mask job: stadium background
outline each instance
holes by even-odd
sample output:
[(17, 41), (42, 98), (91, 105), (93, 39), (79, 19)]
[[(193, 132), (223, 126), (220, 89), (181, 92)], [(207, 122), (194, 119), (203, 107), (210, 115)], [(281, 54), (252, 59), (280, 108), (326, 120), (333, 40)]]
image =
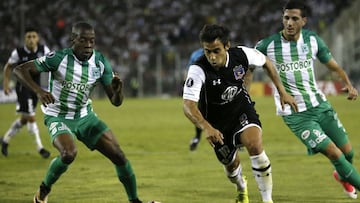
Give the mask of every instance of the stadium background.
[[(264, 0), (260, 2), (248, 0), (239, 1), (233, 0), (224, 0), (215, 2), (183, 0), (176, 1), (166, 0), (155, 0), (143, 1), (139, 0), (69, 1), (62, 0), (53, 2), (40, 0), (29, 1), (23, 0), (6, 0), (0, 2), (0, 16), (2, 28), (0, 32), (0, 67), (4, 66), (13, 48), (22, 43), (25, 26), (33, 26), (38, 28), (42, 37), (42, 42), (46, 43), (52, 50), (67, 47), (69, 43), (68, 35), (72, 23), (79, 20), (86, 20), (95, 25), (97, 36), (97, 49), (101, 50), (110, 60), (115, 70), (121, 73), (121, 77), (125, 81), (126, 95), (130, 97), (167, 96), (180, 96), (187, 63), (190, 53), (199, 46), (197, 35), (202, 26), (206, 23), (221, 23), (226, 25), (232, 30), (231, 34), (233, 45), (244, 45), (253, 47), (259, 39), (281, 29), (281, 10), (285, 0)], [(358, 88), (360, 84), (360, 37), (357, 32), (360, 28), (359, 1), (351, 0), (315, 0), (309, 2), (313, 10), (313, 14), (306, 27), (316, 31), (325, 39), (339, 63), (344, 67)], [(317, 73), (318, 79), (322, 81), (323, 90), (328, 94), (337, 94), (341, 86), (338, 81), (332, 82), (333, 76), (324, 68), (318, 66)], [(261, 69), (256, 69), (252, 93), (256, 95), (265, 95), (272, 94), (268, 79), (263, 73)], [(6, 98), (1, 90), (0, 95), (0, 101), (14, 100), (14, 95)], [(102, 91), (96, 91), (94, 96), (103, 97)], [(45, 74), (41, 82), (46, 85), (47, 78)], [(2, 86), (2, 70), (0, 80)]]

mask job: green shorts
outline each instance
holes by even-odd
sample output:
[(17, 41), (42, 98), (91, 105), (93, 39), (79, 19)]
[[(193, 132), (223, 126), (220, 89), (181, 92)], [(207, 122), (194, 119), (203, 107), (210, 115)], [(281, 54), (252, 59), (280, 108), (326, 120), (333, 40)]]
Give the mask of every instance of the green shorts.
[(51, 141), (53, 144), (54, 139), (58, 136), (62, 134), (68, 134), (72, 135), (75, 140), (75, 137), (86, 145), (89, 149), (94, 150), (95, 146), (97, 142), (104, 132), (109, 130), (108, 126), (104, 122), (99, 119), (95, 113), (92, 113), (84, 117), (76, 119), (68, 119), (56, 117), (45, 115), (44, 122), (48, 128), (49, 134), (51, 137)]
[(329, 102), (325, 101), (318, 106), (310, 109), (304, 112), (295, 113), (291, 115), (287, 116), (282, 116), (284, 121), (290, 129), (306, 146), (308, 150), (309, 155), (317, 153), (323, 151), (327, 147), (330, 142), (334, 142), (339, 148), (348, 142), (348, 136), (343, 126), (338, 118), (336, 113), (332, 107)]

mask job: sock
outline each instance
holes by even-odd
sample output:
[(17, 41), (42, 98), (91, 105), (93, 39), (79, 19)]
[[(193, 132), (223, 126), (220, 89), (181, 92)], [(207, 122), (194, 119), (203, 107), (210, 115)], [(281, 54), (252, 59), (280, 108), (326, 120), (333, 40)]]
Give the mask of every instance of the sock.
[(50, 164), (46, 175), (44, 181), (43, 181), (46, 186), (51, 187), (51, 185), (55, 183), (58, 179), (67, 169), (69, 165), (62, 162), (62, 161), (59, 155), (53, 159)]
[(115, 165), (117, 175), (120, 181), (123, 185), (125, 189), (129, 200), (133, 200), (138, 198), (137, 191), (136, 178), (129, 161), (127, 161), (125, 165), (121, 166)]
[(354, 149), (351, 150), (351, 151), (345, 154), (344, 154), (347, 161), (351, 163), (352, 164), (353, 163)]
[(28, 122), (27, 124), (28, 130), (30, 134), (35, 136), (36, 146), (37, 144), (37, 150), (40, 151), (43, 147), (40, 136), (38, 127), (36, 122)]
[(20, 121), (20, 119), (16, 119), (12, 124), (11, 126), (5, 134), (3, 138), (3, 142), (8, 143), (9, 143), (9, 142), (11, 138), (12, 137), (21, 129), (23, 125), (22, 124)]
[(343, 154), (336, 160), (331, 160), (332, 163), (342, 180), (343, 180), (350, 183), (352, 185), (358, 190), (360, 190), (360, 175), (350, 162), (346, 160), (345, 156)]
[(196, 138), (198, 138), (200, 141), (201, 135), (202, 130), (200, 128), (196, 127), (196, 136), (195, 134)]
[(240, 163), (239, 166), (233, 171), (232, 172), (228, 171), (226, 167), (224, 167), (224, 170), (229, 180), (236, 185), (238, 191), (243, 191), (246, 187), (246, 185), (243, 179), (242, 174), (242, 168)]
[(254, 156), (250, 156), (250, 160), (251, 160), (253, 174), (257, 183), (260, 192), (262, 196), (263, 201), (272, 201), (272, 181), (271, 166), (270, 161), (266, 154), (265, 155), (265, 151), (264, 151), (258, 155)]

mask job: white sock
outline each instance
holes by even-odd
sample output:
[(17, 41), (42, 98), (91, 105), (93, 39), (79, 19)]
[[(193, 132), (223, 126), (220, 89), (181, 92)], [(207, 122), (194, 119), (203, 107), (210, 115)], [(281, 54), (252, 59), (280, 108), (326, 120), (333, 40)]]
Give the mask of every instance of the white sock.
[(272, 181), (271, 166), (270, 161), (266, 154), (265, 155), (265, 151), (264, 151), (258, 155), (254, 156), (250, 156), (252, 167), (253, 174), (258, 185), (259, 190), (262, 196), (263, 201), (272, 201)]
[(20, 120), (21, 119), (16, 119), (12, 124), (11, 126), (5, 134), (3, 138), (3, 142), (8, 143), (9, 143), (10, 140), (22, 127), (23, 126)]
[(27, 124), (28, 130), (30, 134), (35, 136), (36, 146), (37, 144), (37, 150), (40, 151), (43, 147), (40, 136), (38, 127), (36, 122), (28, 122)]
[(246, 187), (246, 185), (243, 179), (242, 174), (242, 168), (240, 164), (239, 164), (238, 168), (237, 168), (233, 171), (232, 172), (228, 171), (226, 167), (224, 165), (224, 170), (229, 180), (236, 185), (238, 191), (243, 191)]

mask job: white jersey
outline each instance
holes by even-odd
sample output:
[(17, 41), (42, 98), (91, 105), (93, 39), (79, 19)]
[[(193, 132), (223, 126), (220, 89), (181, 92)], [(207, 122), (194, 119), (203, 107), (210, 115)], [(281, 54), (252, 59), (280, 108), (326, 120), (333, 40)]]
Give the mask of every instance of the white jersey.
[[(284, 39), (281, 32), (275, 34), (260, 41), (256, 46), (256, 48), (269, 57), (271, 61), (275, 64), (278, 73), (286, 91), (294, 97), (298, 106), (299, 113), (305, 111), (310, 108), (318, 106), (321, 102), (326, 101), (326, 97), (317, 85), (314, 70), (314, 60), (318, 58), (323, 63), (328, 62), (332, 57), (328, 48), (320, 37), (313, 32), (302, 28), (299, 39), (296, 41), (288, 41)], [(280, 97), (276, 89), (275, 90), (274, 96), (277, 113), (279, 115), (289, 115), (293, 113), (289, 105), (286, 105), (285, 111), (281, 108)]]

